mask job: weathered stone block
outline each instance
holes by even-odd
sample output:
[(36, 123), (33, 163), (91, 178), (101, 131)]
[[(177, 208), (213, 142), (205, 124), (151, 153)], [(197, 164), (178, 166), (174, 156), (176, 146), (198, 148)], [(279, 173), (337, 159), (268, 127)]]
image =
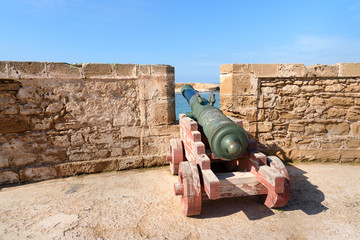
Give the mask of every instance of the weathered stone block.
[[(176, 138), (174, 137), (179, 137), (179, 131), (180, 131), (178, 123), (173, 125), (167, 125), (155, 126), (151, 126), (147, 128), (144, 129), (144, 136), (168, 136)], [(123, 137), (123, 133), (122, 131), (122, 135)], [(137, 135), (140, 136), (141, 134)]]
[(168, 164), (166, 160), (166, 156), (165, 158), (164, 155), (156, 155), (154, 156), (147, 156), (143, 157), (144, 164), (144, 168), (145, 167), (162, 166)]
[(254, 73), (256, 77), (277, 77), (279, 76), (278, 72), (279, 68), (278, 64), (251, 64), (251, 71)]
[[(21, 83), (19, 81), (12, 79), (0, 79), (0, 91), (18, 91), (21, 86)], [(1, 65), (1, 61), (0, 63)]]
[(239, 96), (234, 98), (234, 102), (235, 102), (237, 106), (246, 108), (249, 107), (257, 107), (258, 96)]
[(220, 96), (225, 95), (232, 95), (233, 91), (233, 75), (220, 75)]
[(334, 106), (350, 106), (354, 105), (354, 100), (353, 98), (341, 97), (332, 97), (330, 98), (325, 100), (327, 105)]
[(34, 104), (24, 104), (26, 105), (21, 105), (20, 108), (20, 115), (28, 116), (29, 115), (40, 115), (42, 113), (42, 109), (38, 106)]
[(360, 121), (360, 107), (358, 106), (352, 106), (354, 107), (350, 107), (346, 112), (347, 112), (346, 116), (346, 119), (350, 121)]
[(304, 68), (304, 64), (278, 64), (278, 76), (281, 77), (301, 77), (303, 76)]
[(161, 136), (163, 137), (158, 136), (156, 137), (144, 137), (143, 140), (143, 156), (154, 155), (164, 155), (165, 157), (166, 152), (167, 152), (170, 139), (170, 137), (166, 136)]
[(324, 149), (324, 151), (326, 151), (325, 149), (335, 149), (342, 148), (340, 147), (344, 146), (344, 142), (346, 142), (342, 139), (337, 139), (333, 138), (335, 139), (329, 139), (331, 140), (324, 139), (326, 140), (321, 141), (321, 149)]
[[(250, 74), (234, 74), (232, 77), (233, 84), (232, 87), (232, 92), (233, 94), (238, 96), (247, 95), (257, 95), (258, 91), (258, 79), (254, 77)], [(221, 85), (220, 88), (221, 90)]]
[(71, 65), (67, 63), (49, 62), (48, 64), (47, 62), (48, 74), (49, 78), (63, 79), (74, 78), (79, 79), (83, 76), (81, 76), (82, 69), (81, 66)]
[(340, 152), (340, 162), (353, 162), (360, 159), (360, 150), (345, 150), (341, 149)]
[(6, 93), (0, 93), (0, 101), (1, 105), (11, 105), (15, 103), (16, 103), (16, 99), (15, 98), (12, 94)]
[(243, 119), (249, 122), (252, 122), (257, 121), (257, 108), (251, 107), (237, 107), (234, 111), (237, 115), (241, 115), (239, 116), (237, 116), (241, 119)]
[(349, 133), (350, 129), (349, 124), (347, 123), (339, 123), (337, 124), (332, 124), (326, 125), (326, 128), (329, 134), (334, 135), (345, 135)]
[(324, 105), (325, 102), (323, 98), (315, 96), (313, 97), (311, 97), (309, 101), (309, 103), (312, 105), (316, 105), (314, 106), (319, 105)]
[(89, 136), (89, 142), (92, 144), (104, 144), (111, 145), (115, 142), (120, 141), (120, 140), (116, 134), (105, 132), (106, 133), (102, 133), (96, 132), (98, 133), (91, 133)]
[(25, 86), (20, 88), (16, 96), (22, 103), (37, 103), (41, 102), (41, 97), (38, 91), (38, 89), (36, 89), (36, 86)]
[(5, 109), (1, 112), (1, 114), (8, 115), (15, 115), (19, 113), (19, 108), (16, 106), (12, 107), (9, 107)]
[[(360, 139), (358, 138), (350, 138), (352, 139), (347, 139), (346, 142), (346, 147), (349, 148), (353, 148), (357, 149), (360, 148)], [(360, 134), (357, 136), (360, 137)]]
[(328, 119), (339, 119), (344, 118), (344, 117), (346, 114), (346, 110), (342, 108), (338, 109), (339, 108), (330, 108), (330, 109), (326, 111), (326, 115)]
[(139, 79), (138, 84), (139, 82), (139, 96), (141, 100), (152, 100), (150, 101), (159, 100), (169, 100), (174, 99), (173, 95), (169, 95), (169, 93), (173, 94), (175, 90), (171, 89), (174, 85), (174, 79), (170, 78), (167, 78), (159, 77), (155, 79), (149, 79), (144, 77), (144, 78)]
[(49, 148), (45, 148), (41, 151), (39, 151), (37, 163), (46, 164), (51, 164), (55, 163), (64, 162), (68, 160), (68, 158), (66, 154), (66, 150), (58, 150), (57, 148), (53, 148), (47, 147)]
[(147, 107), (147, 111), (148, 115), (147, 122), (148, 125), (157, 125), (172, 124), (175, 120), (175, 116), (174, 109), (169, 107), (169, 103), (166, 101), (158, 101), (156, 102), (148, 105)]
[(26, 119), (19, 116), (13, 115), (15, 116), (12, 115), (8, 116), (0, 116), (0, 133), (5, 133), (3, 134), (10, 133), (14, 133), (23, 132), (27, 130), (28, 130), (28, 124)]
[(229, 74), (236, 73), (234, 74), (243, 73), (250, 73), (251, 71), (251, 64), (225, 64), (220, 66), (220, 73), (223, 74)]
[(173, 76), (174, 74), (174, 67), (173, 67), (169, 65), (151, 65), (151, 75), (154, 76)]
[(270, 132), (272, 130), (273, 124), (270, 122), (258, 122), (258, 132)]
[(9, 77), (12, 78), (30, 79), (41, 78), (47, 78), (46, 65), (44, 62), (8, 62)]
[(305, 126), (302, 124), (300, 124), (290, 123), (288, 127), (288, 131), (291, 132), (296, 132), (300, 133), (305, 131)]
[(339, 73), (339, 67), (336, 65), (313, 65), (311, 66), (305, 66), (304, 72), (304, 76), (307, 77), (337, 77)]
[(116, 78), (125, 79), (129, 79), (127, 78), (133, 79), (137, 78), (137, 72), (136, 74), (137, 66), (136, 64), (116, 64), (114, 66), (115, 72), (115, 76)]
[(108, 149), (101, 149), (99, 150), (95, 153), (97, 158), (100, 159), (102, 159), (110, 157), (111, 154), (110, 153)]
[(137, 137), (141, 136), (143, 128), (138, 126), (125, 126), (127, 127), (122, 127), (121, 130), (121, 135), (120, 133), (121, 138), (132, 137)]
[(277, 93), (277, 88), (275, 87), (262, 87), (261, 90), (261, 94), (262, 94), (266, 97), (272, 96), (273, 95)]
[(53, 141), (53, 145), (58, 148), (66, 148), (70, 146), (70, 144), (69, 137), (66, 135), (58, 135), (60, 136), (55, 136)]
[(137, 76), (139, 77), (143, 77), (150, 76), (151, 74), (151, 65), (137, 65)]
[(57, 131), (75, 130), (76, 130), (81, 128), (81, 124), (75, 121), (70, 121), (68, 122), (58, 123), (54, 124), (56, 125), (54, 126)]
[(25, 181), (37, 181), (42, 180), (55, 178), (57, 177), (57, 173), (54, 166), (47, 166), (45, 167), (38, 167), (22, 169), (19, 172), (20, 181), (24, 182)]
[(303, 161), (320, 161), (324, 162), (333, 161), (339, 161), (340, 157), (340, 155), (339, 150), (331, 150), (329, 149), (325, 151), (321, 149), (309, 149), (307, 150), (301, 150), (301, 157)]
[(88, 161), (94, 159), (95, 154), (86, 152), (72, 152), (68, 153), (68, 155), (69, 161), (73, 162), (80, 161)]
[[(360, 122), (356, 122), (352, 124), (351, 127), (351, 134), (355, 137), (360, 137)], [(360, 148), (360, 145), (359, 146)]]
[(0, 168), (4, 168), (9, 166), (9, 160), (8, 155), (7, 157), (4, 153), (0, 152)]
[(340, 66), (339, 67), (339, 76), (345, 76), (343, 77), (352, 76), (360, 76), (360, 63), (340, 63), (336, 65)]
[(301, 90), (299, 86), (297, 85), (287, 85), (283, 87), (281, 91), (282, 94), (286, 94), (290, 95), (295, 94), (299, 94)]
[(110, 150), (110, 156), (113, 157), (118, 157), (123, 156), (123, 148), (121, 147), (112, 147)]
[(318, 124), (314, 123), (316, 124), (309, 124), (309, 125), (305, 127), (305, 135), (313, 135), (322, 134), (326, 134), (328, 131), (325, 126), (324, 124)]
[(122, 144), (123, 156), (130, 156), (139, 155), (140, 153), (140, 138), (124, 138)]
[(62, 110), (64, 106), (63, 103), (59, 102), (57, 102), (49, 104), (45, 111), (46, 114), (51, 114), (58, 113)]
[(8, 78), (8, 74), (7, 63), (8, 62), (0, 61), (0, 77), (3, 78)]
[(299, 113), (291, 112), (281, 112), (279, 118), (282, 119), (292, 120), (295, 119), (299, 119), (303, 118)]
[(30, 130), (38, 131), (42, 131), (51, 129), (53, 126), (53, 119), (51, 118), (36, 118), (34, 117), (30, 119), (29, 126)]
[(323, 88), (317, 85), (304, 85), (306, 86), (302, 86), (301, 89), (302, 92), (309, 93), (317, 92), (318, 91), (323, 90)]
[(76, 162), (60, 164), (56, 165), (55, 167), (58, 177), (75, 176), (73, 175), (84, 174), (95, 173), (100, 172), (117, 170), (118, 168), (118, 159), (103, 159), (99, 160), (87, 161), (80, 162)]
[(118, 170), (130, 169), (143, 167), (144, 165), (144, 160), (140, 157), (127, 157), (125, 158), (120, 158), (118, 161)]
[(0, 171), (0, 185), (3, 184), (7, 184), (18, 183), (19, 181), (19, 174), (13, 171)]
[[(344, 92), (349, 93), (359, 93), (360, 91), (360, 80), (359, 83), (355, 83), (351, 84), (345, 86)], [(360, 99), (359, 97), (356, 99)]]
[(86, 78), (94, 78), (109, 79), (113, 79), (114, 77), (114, 73), (111, 65), (109, 64), (98, 64), (90, 63), (86, 63), (82, 65), (83, 75)]
[(325, 91), (330, 92), (341, 92), (344, 88), (344, 86), (340, 84), (335, 84), (333, 85), (327, 86), (325, 87)]

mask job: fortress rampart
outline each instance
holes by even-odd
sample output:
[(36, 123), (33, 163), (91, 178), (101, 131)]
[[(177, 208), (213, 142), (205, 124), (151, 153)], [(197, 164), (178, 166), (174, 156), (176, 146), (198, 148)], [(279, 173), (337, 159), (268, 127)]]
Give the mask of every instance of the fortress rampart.
[(179, 135), (178, 126), (173, 124), (175, 120), (174, 85), (174, 67), (164, 65), (108, 64), (91, 64), (71, 65), (64, 63), (38, 62), (0, 62), (0, 184), (23, 182), (69, 176), (80, 174), (151, 166), (165, 164), (165, 156), (170, 138)]

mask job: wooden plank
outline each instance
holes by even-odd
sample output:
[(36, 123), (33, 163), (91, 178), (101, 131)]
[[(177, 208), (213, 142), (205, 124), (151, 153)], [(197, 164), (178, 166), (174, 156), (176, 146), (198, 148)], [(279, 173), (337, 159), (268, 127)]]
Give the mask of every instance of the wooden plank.
[(226, 172), (222, 173), (217, 173), (215, 174), (219, 180), (221, 185), (232, 184), (236, 185), (239, 184), (244, 184), (259, 183), (255, 175), (250, 172)]
[(283, 193), (284, 191), (284, 176), (280, 173), (276, 171), (268, 166), (264, 165), (266, 166), (260, 166), (259, 171), (256, 171), (254, 168), (250, 171), (255, 174), (257, 178), (264, 186), (273, 191), (276, 193)]
[(216, 176), (218, 177), (220, 185), (219, 188), (221, 198), (243, 196), (252, 195), (267, 194), (267, 189), (264, 185), (260, 183), (255, 175), (250, 172), (227, 172), (225, 173), (217, 173)]
[(268, 190), (267, 189), (263, 184), (259, 183), (254, 183), (256, 184), (252, 184), (232, 185), (223, 185), (225, 186), (220, 185), (220, 190), (219, 188), (220, 194), (220, 198), (238, 197), (243, 196), (251, 196), (256, 195), (267, 194)]
[(212, 171), (213, 170), (207, 169), (209, 170), (202, 170), (203, 181), (204, 185), (204, 189), (209, 199), (218, 199), (220, 195), (219, 194), (219, 180), (216, 176)]

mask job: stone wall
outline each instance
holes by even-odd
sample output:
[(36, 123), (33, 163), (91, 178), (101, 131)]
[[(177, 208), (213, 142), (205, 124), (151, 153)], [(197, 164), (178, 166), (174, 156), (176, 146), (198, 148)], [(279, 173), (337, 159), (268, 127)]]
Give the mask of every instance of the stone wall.
[(169, 139), (179, 134), (178, 126), (173, 124), (175, 120), (174, 85), (174, 68), (166, 65), (104, 64), (91, 64), (71, 65), (64, 63), (27, 62), (0, 62), (0, 184), (23, 182), (75, 175), (78, 174), (152, 166), (165, 163), (165, 155)]
[(245, 119), (245, 127), (259, 143), (260, 149), (268, 154), (275, 154), (284, 160), (348, 162), (360, 162), (360, 63), (341, 63), (333, 65), (323, 65), (305, 66), (301, 64), (227, 64), (221, 66), (220, 89), (221, 107), (227, 114)]

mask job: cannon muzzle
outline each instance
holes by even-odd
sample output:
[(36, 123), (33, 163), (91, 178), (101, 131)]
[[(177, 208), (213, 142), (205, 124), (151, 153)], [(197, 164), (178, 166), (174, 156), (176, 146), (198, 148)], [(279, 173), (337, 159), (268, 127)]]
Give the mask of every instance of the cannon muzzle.
[(191, 117), (194, 118), (203, 129), (204, 133), (208, 140), (211, 149), (215, 156), (225, 160), (231, 160), (239, 157), (246, 151), (248, 144), (248, 136), (245, 130), (240, 126), (233, 122), (217, 108), (213, 106), (215, 99), (213, 93), (208, 100), (202, 98), (198, 92), (194, 90), (192, 86), (187, 84), (183, 86), (181, 90), (182, 94), (188, 102), (192, 110)]

